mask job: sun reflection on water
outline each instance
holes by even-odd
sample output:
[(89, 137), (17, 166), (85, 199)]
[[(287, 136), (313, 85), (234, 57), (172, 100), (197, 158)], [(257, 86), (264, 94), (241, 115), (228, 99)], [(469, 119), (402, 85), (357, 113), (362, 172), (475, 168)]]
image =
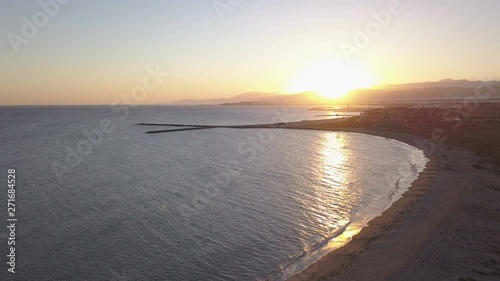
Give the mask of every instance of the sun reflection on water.
[(312, 200), (304, 207), (310, 211), (307, 216), (314, 226), (317, 232), (323, 237), (322, 240), (327, 239), (343, 228), (349, 223), (348, 216), (349, 209), (344, 208), (350, 205), (344, 200), (349, 200), (349, 170), (348, 165), (350, 153), (346, 148), (347, 144), (347, 139), (341, 133), (322, 133), (318, 143), (318, 165), (314, 174), (313, 183), (308, 195)]
[(324, 133), (322, 142), (323, 168), (323, 180), (331, 184), (332, 188), (335, 188), (339, 190), (345, 189), (349, 178), (349, 170), (346, 164), (349, 160), (349, 151), (347, 148), (347, 141), (344, 136), (338, 133)]
[(317, 205), (310, 208), (322, 215), (313, 216), (315, 223), (322, 226), (323, 232), (323, 237), (327, 239), (334, 238), (329, 240), (325, 248), (338, 248), (346, 243), (359, 231), (358, 226), (351, 225), (349, 218), (353, 207), (352, 203), (358, 199), (359, 193), (354, 187), (355, 181), (353, 177), (352, 169), (351, 148), (349, 146), (349, 140), (346, 134), (330, 132), (322, 134), (321, 144), (320, 146), (322, 161), (321, 173), (316, 174), (316, 180), (321, 183), (321, 187), (316, 188), (317, 201)]

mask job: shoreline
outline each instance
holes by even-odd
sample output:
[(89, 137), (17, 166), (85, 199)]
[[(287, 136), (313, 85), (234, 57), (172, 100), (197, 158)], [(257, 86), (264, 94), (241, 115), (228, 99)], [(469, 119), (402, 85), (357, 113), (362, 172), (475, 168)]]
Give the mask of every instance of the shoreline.
[[(498, 200), (500, 188), (495, 186), (495, 182), (500, 182), (500, 177), (495, 172), (496, 166), (492, 165), (485, 169), (474, 168), (470, 162), (482, 162), (483, 158), (461, 148), (438, 144), (437, 150), (431, 155), (425, 155), (429, 159), (425, 168), (404, 194), (379, 216), (373, 219), (346, 244), (330, 252), (298, 273), (286, 279), (290, 281), (329, 280), (447, 280), (490, 280), (485, 278), (500, 277), (500, 266), (497, 266), (497, 260), (500, 256), (500, 247), (491, 247), (491, 241), (500, 242), (500, 238), (493, 238), (491, 234), (498, 233), (500, 219), (499, 212), (491, 213), (491, 208), (500, 211), (493, 198), (480, 210), (487, 213), (492, 217), (481, 222), (482, 241), (477, 241), (475, 232), (457, 234), (473, 214), (461, 210), (472, 202), (466, 195), (478, 196), (477, 181), (488, 182), (487, 186), (494, 189), (486, 190)], [(416, 147), (415, 141), (424, 138), (416, 135), (358, 128), (331, 128), (332, 131), (354, 132), (383, 137), (402, 142)], [(490, 245), (480, 252), (472, 246), (473, 240), (482, 245)], [(448, 260), (459, 254), (461, 266)], [(460, 238), (465, 241), (459, 241), (451, 250), (450, 243)], [(476, 256), (476, 262), (471, 264), (469, 256)], [(498, 225), (491, 226), (491, 219)], [(416, 278), (415, 273), (420, 273), (421, 277)], [(455, 228), (456, 222), (460, 220), (460, 224)], [(466, 279), (474, 276), (480, 279)], [(469, 183), (462, 181), (468, 177)], [(491, 272), (484, 268), (494, 268)], [(468, 227), (472, 231), (478, 228)], [(473, 203), (479, 205), (481, 200)], [(431, 249), (439, 249), (438, 253)], [(463, 275), (463, 279), (455, 278)]]
[[(399, 198), (392, 202), (378, 215), (366, 223), (364, 226), (360, 227), (358, 223), (354, 228), (349, 227), (337, 235), (329, 239), (329, 241), (324, 244), (324, 247), (317, 249), (317, 254), (327, 251), (329, 252), (322, 254), (314, 263), (308, 265), (301, 270), (291, 274), (290, 273), (282, 275), (278, 280), (298, 280), (293, 278), (300, 275), (302, 278), (305, 271), (311, 271), (310, 267), (316, 269), (313, 265), (317, 263), (335, 251), (339, 251), (350, 243), (354, 237), (360, 235), (362, 231), (370, 226), (370, 224), (378, 218), (382, 216), (409, 192), (413, 185), (421, 178), (427, 178), (431, 176), (438, 164), (438, 160), (427, 155), (425, 156), (426, 162), (422, 170), (418, 173), (417, 178), (406, 187), (402, 188)], [(344, 130), (327, 130), (325, 131), (352, 133), (372, 136), (395, 141), (404, 145), (407, 145), (424, 152), (409, 140), (416, 137), (411, 135), (391, 136), (387, 134), (379, 131), (369, 131), (354, 129), (346, 129)], [(297, 279), (301, 281), (305, 279)], [(291, 129), (294, 130), (301, 130), (299, 129)]]
[[(321, 280), (317, 278), (331, 272), (335, 273), (351, 265), (355, 258), (364, 252), (368, 243), (376, 239), (385, 228), (398, 219), (401, 213), (405, 211), (412, 205), (416, 203), (416, 200), (431, 187), (431, 181), (439, 169), (439, 160), (431, 155), (425, 155), (428, 159), (424, 169), (412, 183), (399, 199), (394, 202), (378, 216), (369, 221), (366, 225), (345, 244), (323, 256), (300, 272), (285, 279), (290, 281)], [(379, 131), (373, 131), (362, 129), (339, 129), (334, 131), (338, 131), (358, 133), (387, 138), (407, 144), (418, 149), (413, 140), (417, 139), (417, 136)]]

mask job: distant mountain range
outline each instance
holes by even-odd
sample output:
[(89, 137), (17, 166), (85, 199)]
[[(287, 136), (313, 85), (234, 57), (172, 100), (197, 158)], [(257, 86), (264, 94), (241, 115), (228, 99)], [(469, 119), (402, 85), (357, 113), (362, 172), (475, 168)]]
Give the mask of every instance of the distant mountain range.
[(170, 103), (174, 105), (214, 105), (228, 103), (235, 103), (252, 102), (262, 100), (267, 98), (276, 96), (280, 96), (280, 94), (276, 93), (252, 92), (248, 92), (229, 98), (206, 99), (202, 100), (190, 99), (181, 100)]
[(487, 89), (482, 89), (481, 94), (489, 93), (489, 99), (500, 99), (500, 81), (476, 81), (445, 79), (435, 82), (428, 82), (401, 84), (394, 84), (378, 85), (368, 89), (360, 89), (351, 91), (342, 98), (334, 100), (321, 96), (314, 92), (308, 92), (293, 94), (265, 93), (266, 92), (250, 92), (238, 95), (230, 98), (226, 98), (198, 100), (191, 99), (181, 100), (169, 103), (173, 105), (318, 105), (348, 103), (373, 103), (417, 101), (457, 100), (472, 97), (476, 94), (476, 89), (482, 85), (490, 87)]
[(278, 104), (280, 105), (284, 104), (289, 105), (299, 105), (304, 104), (308, 105), (325, 104), (331, 103), (330, 99), (321, 96), (314, 92), (307, 92), (295, 94), (264, 93), (264, 92), (249, 92), (231, 98), (223, 99), (217, 99), (195, 100), (190, 99), (186, 100), (181, 100), (171, 103), (173, 105), (274, 105)]
[(500, 81), (472, 81), (464, 79), (459, 80), (449, 79), (445, 79), (435, 82), (421, 82), (417, 83), (397, 84), (387, 84), (379, 85), (372, 88), (381, 89), (404, 90), (416, 89), (431, 88), (441, 88), (445, 87), (458, 88), (475, 88), (481, 85), (486, 84), (497, 84), (497, 86), (500, 86)]
[(428, 82), (393, 85), (381, 85), (368, 89), (361, 89), (352, 91), (345, 96), (342, 100), (354, 103), (366, 103), (389, 102), (430, 101), (452, 101), (462, 100), (466, 98), (475, 98), (478, 89), (481, 96), (488, 96), (488, 99), (500, 99), (500, 81), (480, 81), (458, 80), (446, 79), (435, 82)]

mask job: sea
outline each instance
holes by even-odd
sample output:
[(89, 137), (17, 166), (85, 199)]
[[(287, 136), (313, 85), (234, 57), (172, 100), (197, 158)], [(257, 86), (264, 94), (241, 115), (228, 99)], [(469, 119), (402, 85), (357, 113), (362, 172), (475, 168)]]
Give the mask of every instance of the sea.
[[(327, 131), (272, 129), (237, 129), (223, 128), (150, 134), (145, 132), (169, 127), (141, 126), (137, 123), (166, 123), (216, 125), (238, 125), (272, 123), (333, 118), (305, 106), (68, 106), (0, 107), (0, 138), (3, 203), (0, 213), (4, 226), (0, 226), (0, 241), (2, 245), (0, 280), (285, 280), (332, 250), (343, 245), (373, 218), (379, 215), (404, 193), (422, 170), (428, 160), (420, 150), (395, 140), (356, 133)], [(15, 187), (15, 274), (8, 272), (8, 247), (7, 178), (9, 169), (15, 169), (16, 182)]]

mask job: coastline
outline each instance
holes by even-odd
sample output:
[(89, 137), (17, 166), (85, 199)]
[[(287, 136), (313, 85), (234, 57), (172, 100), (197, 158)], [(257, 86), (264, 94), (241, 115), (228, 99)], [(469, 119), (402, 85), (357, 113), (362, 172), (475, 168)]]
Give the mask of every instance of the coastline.
[[(418, 169), (419, 171), (417, 175), (412, 180), (407, 182), (404, 187), (398, 187), (398, 190), (392, 195), (397, 197), (386, 206), (386, 209), (382, 209), (378, 214), (374, 213), (372, 218), (364, 223), (355, 222), (342, 230), (336, 235), (332, 237), (319, 248), (312, 252), (310, 252), (307, 258), (308, 262), (305, 260), (298, 263), (283, 271), (283, 273), (278, 280), (290, 280), (290, 278), (299, 274), (311, 266), (310, 262), (314, 261), (313, 264), (324, 258), (331, 253), (339, 250), (351, 242), (353, 237), (359, 235), (362, 230), (368, 227), (368, 224), (378, 217), (382, 216), (394, 203), (400, 200), (402, 196), (408, 192), (414, 182), (424, 174), (430, 174), (429, 165), (435, 165), (428, 156), (420, 160), (426, 161), (420, 164)], [(410, 140), (414, 136), (409, 135), (404, 139), (400, 136), (397, 138), (391, 138), (386, 134), (379, 132), (369, 132), (358, 130), (347, 129), (345, 130), (329, 130), (333, 132), (341, 132), (367, 135), (388, 140), (394, 141), (402, 145), (408, 146), (417, 149), (423, 153), (423, 151), (417, 148)]]
[[(286, 129), (354, 132), (388, 138), (422, 149), (430, 161), (404, 194), (379, 216), (373, 219), (345, 245), (330, 252), (300, 272), (286, 279), (291, 281), (340, 280), (440, 280), (472, 281), (477, 280), (500, 280), (500, 203), (500, 124), (489, 122), (463, 122), (458, 130), (445, 122), (416, 123), (412, 122), (359, 122), (354, 119), (335, 121), (328, 119), (285, 123), (227, 126), (188, 125), (200, 129), (224, 128), (239, 129)], [(438, 135), (442, 142), (434, 142), (436, 129), (445, 133)], [(168, 124), (137, 124), (163, 126)], [(148, 133), (176, 131), (153, 131)]]
[[(477, 200), (481, 183), (490, 188), (486, 192), (498, 199), (500, 188), (494, 184), (500, 179), (494, 165), (484, 169), (478, 169), (469, 164), (475, 162), (484, 162), (482, 157), (460, 148), (443, 145), (438, 145), (434, 153), (426, 155), (429, 159), (425, 168), (404, 194), (379, 216), (373, 219), (345, 245), (332, 251), (287, 280), (291, 281), (322, 280), (448, 280), (478, 280), (466, 278), (500, 278), (500, 268), (497, 264), (497, 260), (500, 255), (500, 247), (491, 247), (492, 241), (499, 245), (500, 239), (493, 236), (500, 228), (491, 223), (492, 218), (496, 224), (500, 221), (500, 209), (491, 197), (488, 204)], [(416, 135), (358, 128), (333, 128), (329, 130), (354, 132), (384, 137), (415, 146), (415, 142), (423, 138)], [(482, 221), (472, 218), (476, 215), (482, 216), (485, 211), (490, 217)], [(468, 213), (466, 208), (473, 204), (478, 213)], [(480, 234), (482, 239), (477, 239), (474, 229), (482, 229)], [(489, 245), (478, 251), (474, 245)], [(475, 262), (471, 263), (470, 256), (476, 257)], [(451, 242), (457, 242), (453, 247), (449, 246)], [(467, 233), (460, 230), (466, 227)], [(474, 224), (479, 227), (470, 228)]]

